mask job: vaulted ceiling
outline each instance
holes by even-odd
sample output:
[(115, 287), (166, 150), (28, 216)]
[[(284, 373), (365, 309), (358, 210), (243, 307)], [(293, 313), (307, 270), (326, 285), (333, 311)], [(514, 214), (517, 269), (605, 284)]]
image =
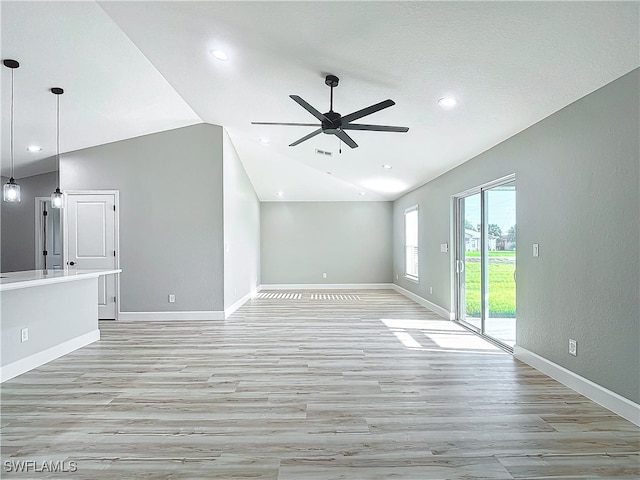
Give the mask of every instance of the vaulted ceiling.
[[(1, 2), (2, 58), (16, 59), (22, 64), (15, 74), (15, 153), (17, 177), (53, 170), (55, 149), (55, 99), (48, 89), (55, 86), (66, 89), (61, 101), (61, 150), (65, 152), (203, 122), (225, 126), (261, 200), (392, 200), (476, 155), (639, 66), (639, 2), (314, 2), (126, 2)], [(397, 104), (363, 119), (361, 123), (409, 126), (409, 133), (349, 132), (360, 147), (353, 149), (340, 144), (334, 135), (319, 135), (294, 147), (287, 146), (315, 128), (251, 125), (252, 121), (315, 123), (315, 119), (288, 96), (295, 93), (323, 112), (329, 111), (329, 89), (323, 82), (327, 73), (341, 77), (334, 94), (334, 109), (343, 115), (389, 98)], [(9, 107), (11, 71), (2, 66), (2, 175), (9, 174)], [(459, 102), (454, 108), (442, 109), (437, 100), (451, 95)], [(229, 58), (222, 62), (209, 53), (213, 50), (224, 50)], [(29, 144), (43, 147), (39, 153), (26, 152)], [(332, 152), (332, 156), (316, 154), (316, 149)]]

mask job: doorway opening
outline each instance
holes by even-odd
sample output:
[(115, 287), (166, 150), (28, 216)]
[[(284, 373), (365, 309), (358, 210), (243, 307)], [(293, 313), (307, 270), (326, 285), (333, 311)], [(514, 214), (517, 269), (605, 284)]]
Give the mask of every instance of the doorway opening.
[(61, 209), (51, 207), (50, 197), (35, 197), (35, 269), (59, 269), (63, 268), (62, 247), (62, 228)]

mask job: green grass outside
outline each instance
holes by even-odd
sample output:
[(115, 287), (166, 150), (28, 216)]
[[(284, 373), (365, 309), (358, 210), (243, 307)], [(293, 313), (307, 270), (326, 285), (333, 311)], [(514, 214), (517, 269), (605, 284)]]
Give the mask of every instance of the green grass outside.
[[(514, 318), (516, 314), (515, 282), (513, 276), (515, 269), (515, 264), (493, 263), (489, 263), (489, 316), (495, 318), (499, 317)], [(481, 310), (480, 285), (480, 262), (466, 262), (465, 269), (466, 293), (466, 310), (468, 316), (480, 317)]]
[[(489, 258), (496, 257), (515, 257), (515, 250), (505, 250), (503, 251), (499, 250), (494, 251), (489, 251)], [(464, 253), (466, 257), (480, 257), (480, 251), (468, 251)]]

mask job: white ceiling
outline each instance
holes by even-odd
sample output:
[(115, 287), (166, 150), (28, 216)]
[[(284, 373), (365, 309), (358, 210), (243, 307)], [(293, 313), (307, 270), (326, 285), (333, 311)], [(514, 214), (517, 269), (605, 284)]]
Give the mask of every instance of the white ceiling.
[[(391, 200), (480, 153), (639, 66), (639, 2), (179, 2), (1, 2), (2, 56), (22, 62), (15, 74), (15, 140), (16, 178), (51, 170), (55, 146), (55, 97), (47, 90), (55, 85), (66, 89), (61, 101), (61, 148), (64, 152), (202, 122), (223, 125), (228, 131), (261, 200)], [(349, 132), (360, 147), (352, 150), (344, 145), (339, 155), (337, 137), (323, 134), (292, 148), (288, 144), (312, 131), (314, 127), (254, 126), (250, 121), (317, 122), (288, 96), (296, 93), (323, 112), (329, 110), (329, 89), (323, 82), (328, 72), (341, 77), (334, 95), (334, 109), (344, 115), (389, 98), (397, 104), (358, 122), (410, 126), (409, 133)], [(8, 175), (10, 70), (2, 66), (2, 175)], [(460, 101), (456, 109), (442, 110), (436, 100), (450, 94)], [(214, 48), (226, 51), (230, 60), (219, 62), (208, 53)], [(45, 148), (36, 155), (25, 150), (30, 143)], [(334, 152), (332, 157), (315, 155), (315, 148)], [(269, 146), (257, 142), (260, 137), (270, 138)]]

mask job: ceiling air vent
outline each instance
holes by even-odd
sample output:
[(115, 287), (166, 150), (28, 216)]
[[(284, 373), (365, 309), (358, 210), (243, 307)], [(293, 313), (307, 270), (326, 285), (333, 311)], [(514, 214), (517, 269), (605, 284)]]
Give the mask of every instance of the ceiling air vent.
[(315, 153), (319, 155), (330, 156), (332, 156), (332, 152), (328, 151), (326, 151), (319, 149), (315, 149)]

